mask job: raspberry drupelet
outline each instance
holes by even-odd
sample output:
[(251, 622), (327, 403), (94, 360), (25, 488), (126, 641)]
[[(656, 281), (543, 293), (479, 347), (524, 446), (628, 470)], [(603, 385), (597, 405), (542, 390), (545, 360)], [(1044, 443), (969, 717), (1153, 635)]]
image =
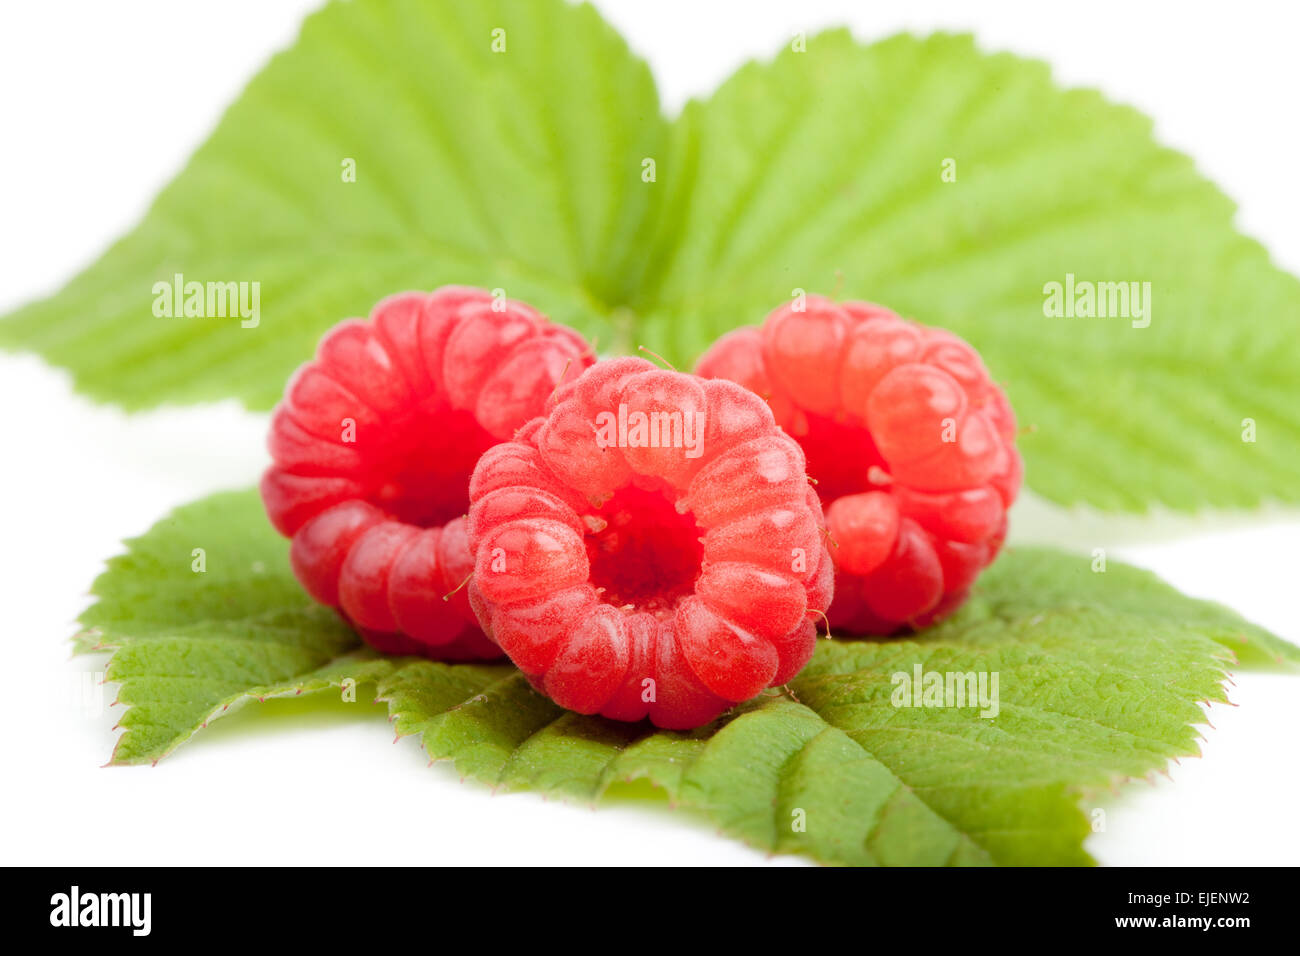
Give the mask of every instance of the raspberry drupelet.
[(830, 627), (850, 633), (881, 635), (932, 624), (961, 606), (978, 574), (997, 555), (1006, 532), (1006, 513), (1018, 491), (1022, 473), (1013, 410), (972, 347), (952, 333), (905, 320), (886, 308), (865, 302), (838, 303), (810, 295), (801, 311), (792, 303), (772, 311), (761, 327), (742, 328), (721, 337), (696, 364), (701, 377), (736, 381), (768, 400), (778, 424), (801, 444), (824, 509), (836, 571), (835, 598), (828, 615)]
[(388, 297), (375, 307), (368, 321), (346, 320), (324, 335), (315, 358), (296, 371), (272, 417), (269, 446), (273, 462), (260, 485), (270, 522), (291, 541), (290, 558), (295, 576), (314, 599), (341, 612), (371, 645), (382, 651), (451, 660), (494, 658), (502, 653), (480, 630), (462, 586), (473, 569), (466, 531), (469, 479), (479, 456), (543, 410), (548, 395), (566, 378), (574, 378), (595, 360), (582, 336), (517, 302), (495, 299), (484, 290), (449, 285), (430, 294), (410, 292)]
[(799, 446), (779, 430), (765, 401), (738, 385), (660, 369), (641, 358), (602, 360), (552, 396), (547, 415), (522, 428), (514, 440), (488, 449), (473, 472), (468, 530), (475, 561), (470, 598), (484, 628), (539, 690), (571, 710), (681, 730), (702, 725), (769, 686), (784, 684), (807, 662), (815, 646), (815, 620), (828, 607), (834, 578), (820, 513)]

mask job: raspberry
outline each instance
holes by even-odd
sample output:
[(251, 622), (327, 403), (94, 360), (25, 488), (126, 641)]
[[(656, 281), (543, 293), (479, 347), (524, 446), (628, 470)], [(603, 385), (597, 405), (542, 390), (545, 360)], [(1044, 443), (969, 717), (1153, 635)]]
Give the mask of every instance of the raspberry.
[(268, 444), (273, 461), (260, 485), (271, 523), (292, 541), (290, 556), (295, 576), (314, 599), (341, 612), (373, 647), (388, 653), (417, 654), (448, 660), (498, 657), (501, 651), (482, 634), (462, 586), (473, 568), (465, 525), (469, 479), (479, 456), (543, 410), (548, 396), (568, 373), (573, 378), (594, 361), (586, 342), (572, 330), (552, 323), (521, 302), (496, 302), (485, 290), (448, 286), (429, 294), (407, 292), (385, 299), (374, 308), (369, 321), (347, 320), (323, 337), (315, 359), (298, 369), (273, 415)]
[(539, 690), (570, 710), (677, 729), (699, 726), (766, 687), (785, 683), (805, 664), (815, 647), (815, 617), (829, 605), (833, 573), (816, 496), (806, 478), (804, 455), (778, 427), (763, 400), (737, 385), (659, 369), (640, 358), (601, 361), (554, 395), (547, 414), (483, 455), (471, 480), (468, 531), (476, 562), (469, 595), (484, 628)]
[(1021, 484), (1021, 461), (1014, 444), (1016, 425), (1011, 407), (972, 347), (952, 333), (907, 321), (879, 305), (808, 297), (804, 311), (787, 304), (770, 313), (761, 327), (744, 327), (722, 337), (700, 359), (696, 372), (708, 379), (732, 379), (766, 398), (779, 425), (801, 444), (825, 512), (835, 567), (835, 598), (828, 615), (829, 626), (852, 633), (881, 634), (933, 624), (960, 606), (978, 574), (998, 554), (1006, 529), (1006, 513)]

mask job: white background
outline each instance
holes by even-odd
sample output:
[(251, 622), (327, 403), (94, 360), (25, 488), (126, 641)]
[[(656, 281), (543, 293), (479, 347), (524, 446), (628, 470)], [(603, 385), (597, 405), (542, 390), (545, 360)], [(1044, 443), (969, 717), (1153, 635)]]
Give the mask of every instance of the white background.
[[(414, 739), (394, 745), (381, 708), (302, 701), (254, 705), (213, 725), (156, 768), (104, 768), (120, 708), (88, 708), (81, 674), (103, 666), (103, 659), (69, 659), (68, 637), (101, 561), (170, 508), (215, 489), (250, 485), (262, 469), (265, 419), (229, 404), (128, 416), (71, 395), (67, 376), (30, 356), (0, 355), (0, 583), (4, 596), (5, 677), (0, 709), (6, 768), (0, 795), (0, 862), (58, 864), (393, 863), (764, 863), (765, 857), (661, 808), (613, 807), (596, 812), (524, 795), (495, 795), (441, 765), (429, 770)], [(863, 40), (903, 29), (974, 29), (983, 46), (1047, 59), (1065, 84), (1094, 86), (1155, 116), (1160, 139), (1187, 152), (1241, 205), (1239, 226), (1268, 245), (1281, 265), (1300, 272), (1296, 17), (1289, 5), (1266, 2), (1208, 6), (1122, 3), (863, 3), (801, 0), (796, 3), (624, 2), (597, 3), (653, 67), (670, 114), (690, 95), (705, 94), (747, 57), (768, 56), (795, 33), (848, 22)], [(0, 313), (58, 286), (134, 222), (270, 52), (290, 43), (309, 1), (54, 2), (0, 6)], [(1230, 694), (1235, 705), (1211, 707), (1203, 759), (1185, 760), (1151, 785), (1136, 783), (1110, 804), (1107, 830), (1087, 843), (1103, 864), (1300, 863), (1297, 816), (1300, 676), (1240, 674)], [(1292, 640), (1300, 640), (1296, 594), (1300, 512), (1113, 520), (1029, 501), (1013, 517), (1013, 535), (1086, 550), (1097, 547), (1158, 572), (1189, 593), (1221, 600)]]

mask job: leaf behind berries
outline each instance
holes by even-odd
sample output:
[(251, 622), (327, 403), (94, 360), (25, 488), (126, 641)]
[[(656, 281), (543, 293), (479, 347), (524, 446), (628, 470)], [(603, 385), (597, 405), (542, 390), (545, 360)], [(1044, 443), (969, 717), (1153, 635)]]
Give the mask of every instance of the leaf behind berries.
[[(925, 323), (954, 329), (979, 347), (1020, 414), (1028, 486), (1053, 501), (1140, 512), (1156, 502), (1179, 510), (1300, 501), (1299, 282), (1234, 227), (1234, 205), (1183, 156), (1158, 144), (1149, 119), (1090, 90), (1060, 90), (1044, 63), (979, 51), (969, 36), (895, 37), (864, 46), (840, 30), (809, 39), (805, 50), (746, 65), (710, 97), (690, 103), (671, 126), (662, 118), (652, 75), (593, 9), (552, 0), (359, 0), (333, 3), (306, 20), (298, 41), (261, 71), (135, 229), (57, 293), (0, 321), (0, 345), (35, 350), (72, 371), (79, 390), (132, 408), (235, 396), (254, 408), (269, 408), (325, 329), (395, 291), (456, 282), (504, 289), (617, 352), (642, 344), (686, 369), (717, 334), (759, 320), (797, 289), (882, 302)], [(260, 282), (262, 322), (252, 330), (229, 318), (155, 317), (152, 286), (177, 274), (193, 282)], [(1150, 319), (1046, 317), (1044, 286), (1070, 276), (1087, 283), (1150, 283)], [(356, 182), (342, 182), (343, 161), (356, 161)]]
[[(0, 345), (35, 350), (72, 371), (79, 391), (132, 408), (236, 396), (252, 408), (271, 408), (294, 367), (311, 357), (321, 333), (348, 316), (364, 316), (383, 296), (456, 282), (501, 290), (610, 344), (610, 310), (626, 297), (645, 256), (635, 243), (650, 209), (654, 186), (642, 181), (643, 161), (661, 156), (668, 131), (649, 70), (591, 7), (550, 0), (337, 0), (306, 19), (296, 42), (260, 71), (136, 227), (57, 293), (0, 322)], [(157, 317), (153, 284), (170, 284), (178, 273), (188, 282), (260, 282), (260, 322), (244, 329), (240, 317)], [(355, 163), (355, 181), (343, 181), (347, 160)]]
[[(689, 104), (674, 126), (671, 153), (661, 165), (665, 223), (649, 281), (636, 291), (641, 339), (679, 365), (689, 364), (720, 333), (760, 319), (797, 290), (878, 302), (926, 324), (949, 328), (975, 344), (1006, 389), (1025, 430), (1020, 440), (1029, 488), (1056, 502), (1140, 512), (1157, 502), (1178, 510), (1300, 501), (1300, 415), (1295, 372), (1300, 365), (1300, 280), (1273, 265), (1266, 250), (1234, 228), (1235, 206), (1182, 155), (1157, 143), (1149, 118), (1090, 89), (1061, 90), (1044, 63), (980, 51), (969, 35), (898, 36), (864, 47), (843, 30), (809, 38), (805, 53), (787, 49), (770, 62), (746, 64), (709, 97)], [(1102, 318), (1070, 318), (1045, 315), (1047, 283), (1066, 284), (1068, 275), (1082, 283), (1149, 283), (1149, 312)]]

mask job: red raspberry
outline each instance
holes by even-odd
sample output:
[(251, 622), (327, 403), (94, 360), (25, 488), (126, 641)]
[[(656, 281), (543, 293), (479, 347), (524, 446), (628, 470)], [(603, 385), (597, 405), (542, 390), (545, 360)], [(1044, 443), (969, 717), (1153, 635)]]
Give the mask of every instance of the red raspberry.
[(886, 634), (935, 622), (961, 605), (978, 573), (996, 557), (1006, 531), (1006, 513), (1021, 484), (1021, 460), (1014, 444), (1016, 425), (1012, 409), (973, 348), (952, 333), (906, 321), (888, 309), (864, 302), (837, 303), (811, 296), (801, 312), (792, 304), (774, 310), (760, 327), (745, 327), (721, 337), (699, 361), (698, 375), (735, 380), (768, 399), (777, 422), (801, 444), (825, 511), (836, 569), (835, 600), (829, 612), (829, 625), (853, 633)]
[(473, 569), (465, 527), (469, 478), (480, 455), (544, 409), (547, 397), (567, 374), (573, 378), (594, 361), (588, 346), (576, 332), (552, 323), (524, 304), (494, 298), (479, 289), (449, 286), (428, 294), (405, 292), (378, 303), (368, 321), (347, 320), (323, 337), (315, 359), (297, 370), (272, 418), (269, 446), (273, 462), (260, 483), (270, 522), (292, 541), (290, 556), (294, 574), (315, 600), (339, 609), (373, 647), (388, 653), (419, 654), (445, 660), (498, 657), (501, 651), (482, 634), (462, 586)]
[(570, 710), (678, 729), (700, 726), (741, 700), (789, 680), (812, 655), (816, 616), (829, 605), (833, 574), (815, 494), (807, 483), (803, 453), (776, 426), (769, 408), (759, 397), (737, 385), (659, 369), (640, 358), (604, 360), (555, 393), (547, 414), (483, 455), (470, 483), (469, 537), (476, 561), (470, 597), (486, 630), (539, 690)]

